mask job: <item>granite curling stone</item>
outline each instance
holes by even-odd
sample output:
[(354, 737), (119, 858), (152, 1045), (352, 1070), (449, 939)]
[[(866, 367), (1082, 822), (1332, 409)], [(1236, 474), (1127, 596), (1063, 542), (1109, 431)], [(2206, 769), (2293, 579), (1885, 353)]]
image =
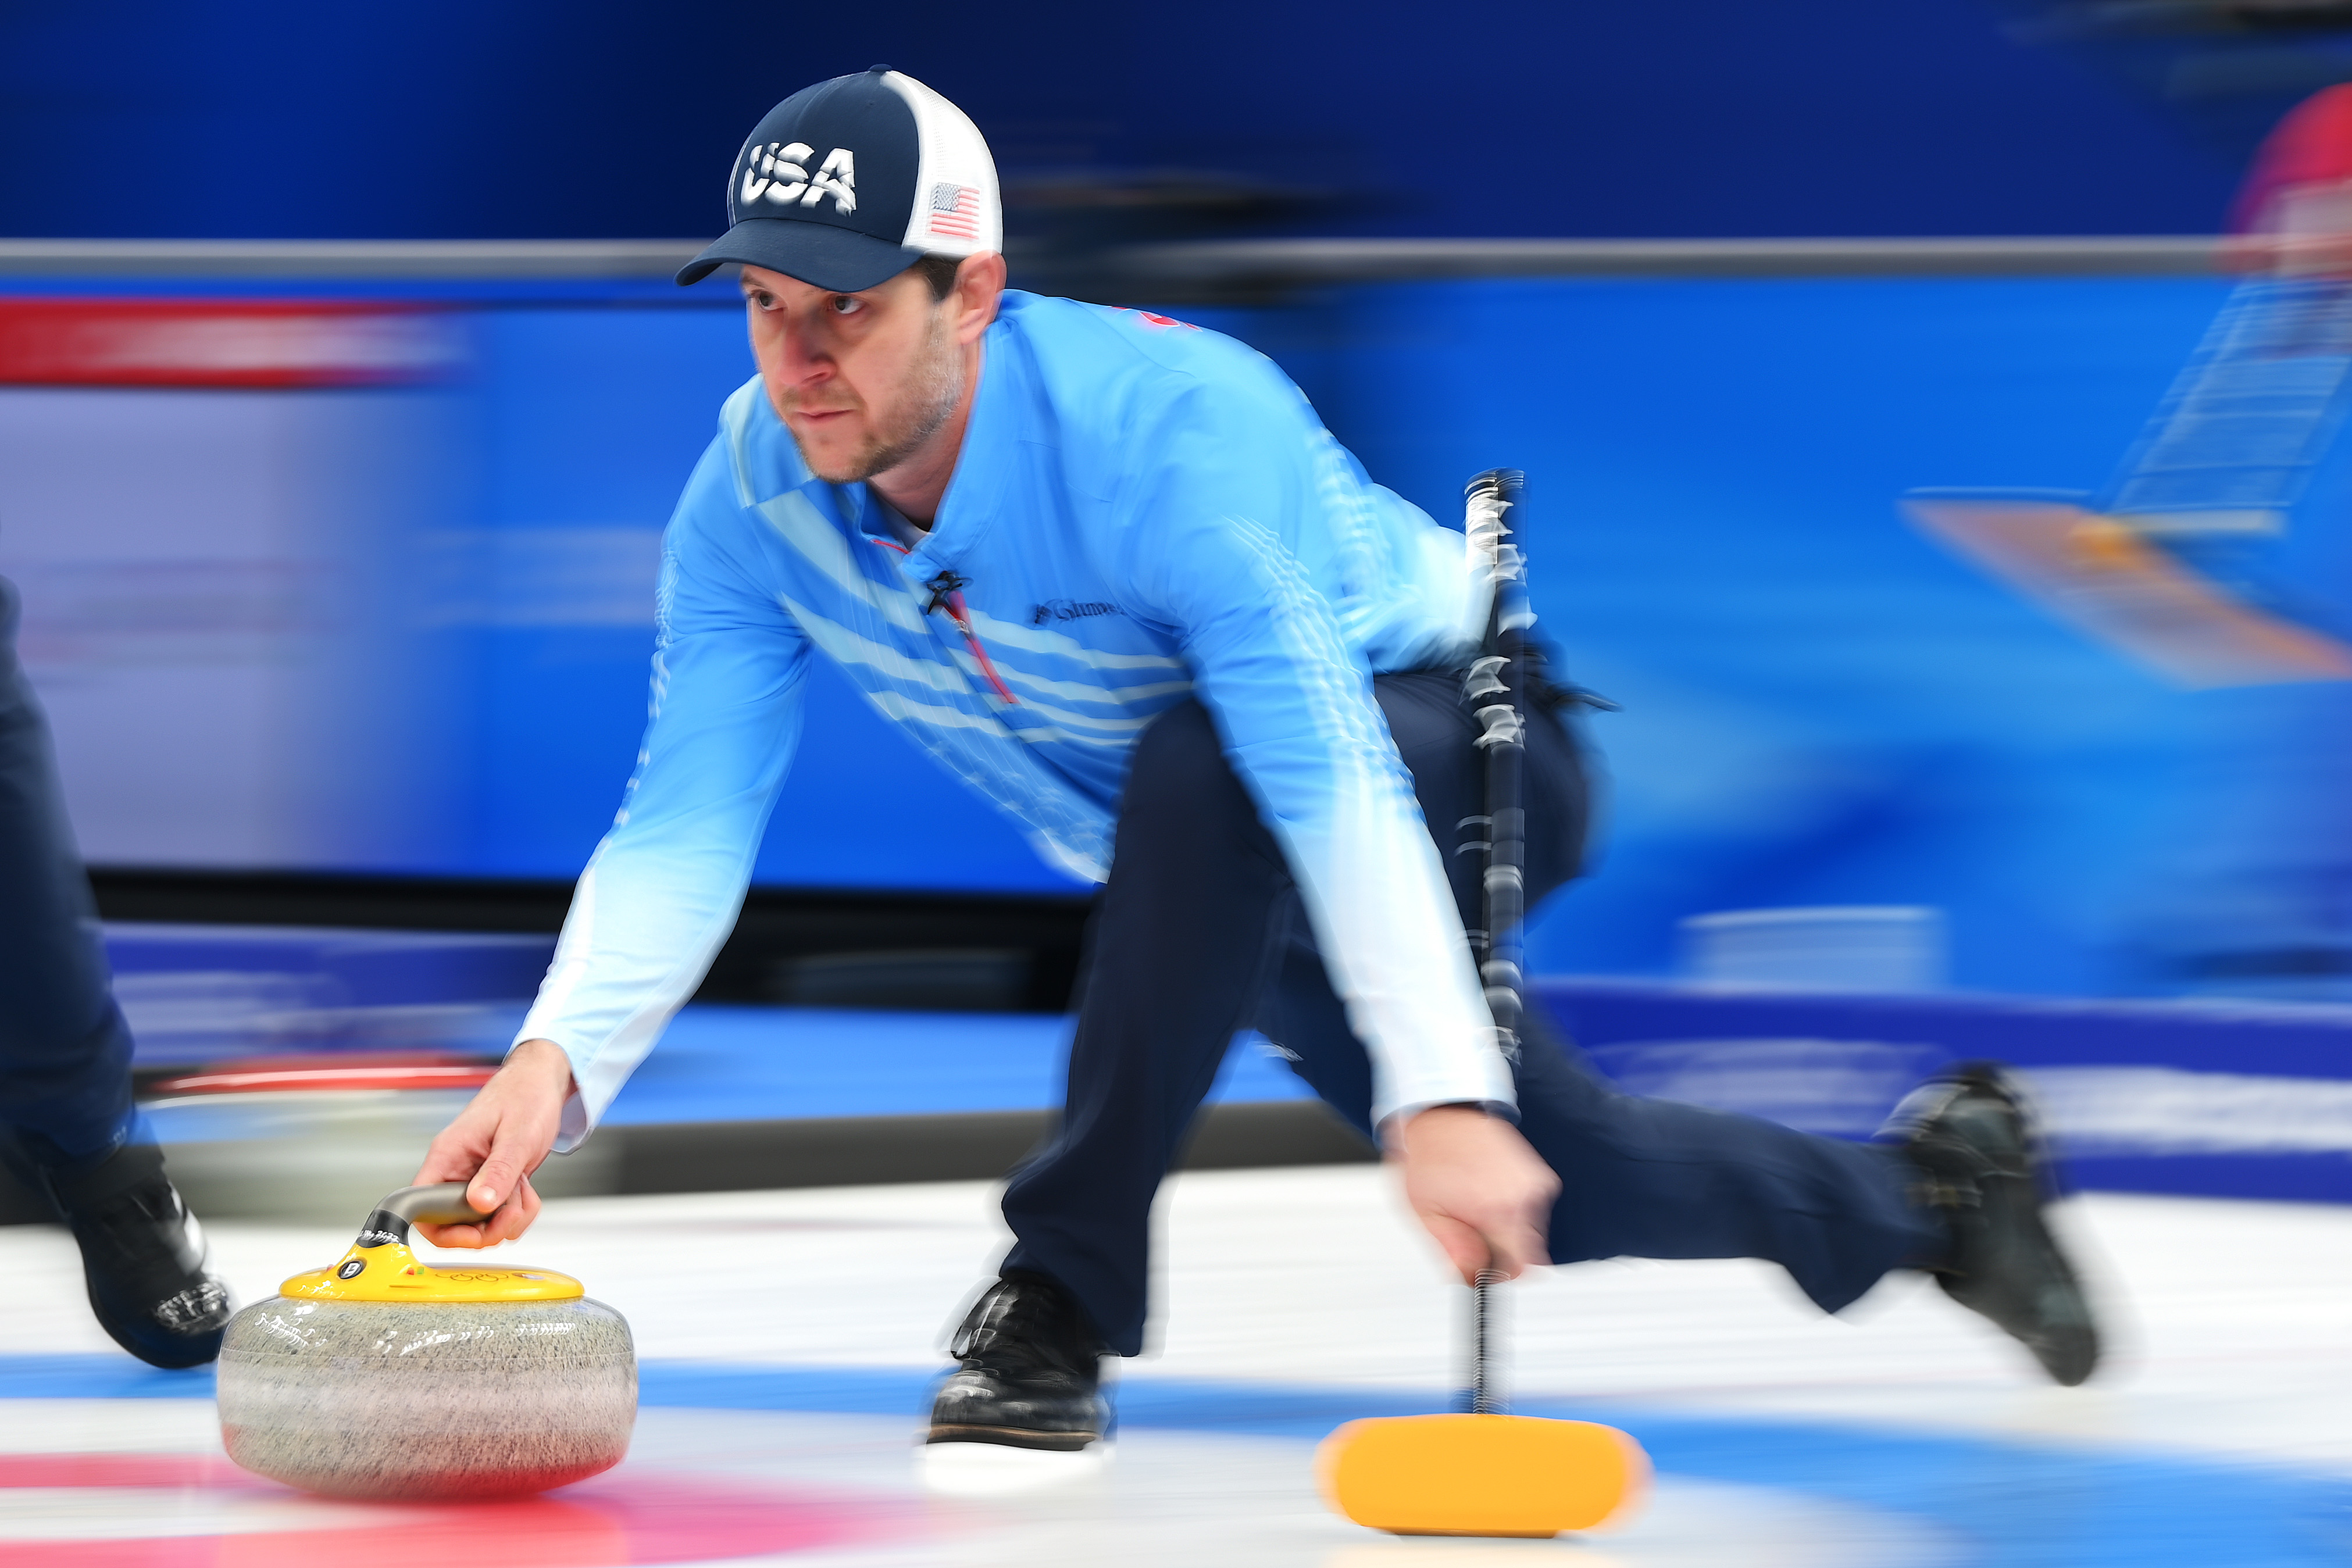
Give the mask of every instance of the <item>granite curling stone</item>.
[(227, 1456), (248, 1470), (318, 1494), (362, 1500), (445, 1500), (520, 1495), (564, 1485), (607, 1470), (625, 1457), (636, 1410), (636, 1372), (629, 1327), (619, 1313), (585, 1297), (580, 1281), (546, 1269), (419, 1264), (407, 1244), (411, 1222), (455, 1223), (481, 1218), (457, 1183), (404, 1189), (385, 1198), (340, 1263), (288, 1279), (278, 1297), (247, 1307), (230, 1321), (218, 1363), (218, 1407)]

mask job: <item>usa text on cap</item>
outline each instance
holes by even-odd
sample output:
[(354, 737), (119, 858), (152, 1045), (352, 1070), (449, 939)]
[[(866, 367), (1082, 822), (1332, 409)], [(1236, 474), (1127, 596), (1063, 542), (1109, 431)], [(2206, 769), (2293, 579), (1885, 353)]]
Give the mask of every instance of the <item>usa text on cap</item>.
[(726, 193), (730, 228), (677, 275), (680, 285), (695, 283), (728, 261), (761, 267), (829, 291), (853, 292), (875, 287), (925, 256), (961, 256), (1002, 248), (1002, 213), (995, 168), (985, 141), (969, 118), (947, 99), (909, 77), (880, 67), (817, 84), (793, 95), (761, 120), (736, 158)]

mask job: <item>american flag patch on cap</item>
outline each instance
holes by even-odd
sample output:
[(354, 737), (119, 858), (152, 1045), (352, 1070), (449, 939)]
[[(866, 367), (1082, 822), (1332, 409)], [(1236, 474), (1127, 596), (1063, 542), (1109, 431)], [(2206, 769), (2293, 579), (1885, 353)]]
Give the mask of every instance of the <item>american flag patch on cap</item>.
[(950, 183), (940, 183), (931, 186), (929, 229), (934, 234), (964, 240), (976, 240), (979, 207), (978, 192), (974, 187)]

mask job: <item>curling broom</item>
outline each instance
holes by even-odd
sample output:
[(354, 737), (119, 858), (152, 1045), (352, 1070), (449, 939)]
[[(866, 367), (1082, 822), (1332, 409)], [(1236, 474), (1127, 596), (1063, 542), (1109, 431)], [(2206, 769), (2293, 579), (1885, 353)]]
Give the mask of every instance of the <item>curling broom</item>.
[[(1640, 1447), (1623, 1432), (1598, 1424), (1507, 1415), (1494, 1376), (1496, 1276), (1482, 1270), (1472, 1291), (1471, 1381), (1466, 1413), (1354, 1420), (1337, 1429), (1318, 1448), (1318, 1479), (1329, 1504), (1357, 1523), (1399, 1534), (1544, 1537), (1592, 1527), (1622, 1511), (1645, 1485), (1650, 1467)], [(1486, 814), (1463, 824), (1485, 827), (1484, 930), (1470, 932), (1502, 1049), (1516, 1061), (1523, 1011), (1521, 957), (1525, 828), (1521, 801), (1526, 634), (1534, 619), (1527, 600), (1524, 556), (1511, 539), (1524, 480), (1517, 470), (1493, 470), (1477, 476), (1467, 487), (1468, 547), (1483, 590), (1489, 590), (1484, 654), (1474, 663), (1464, 695), (1482, 729), (1477, 743), (1486, 754)]]

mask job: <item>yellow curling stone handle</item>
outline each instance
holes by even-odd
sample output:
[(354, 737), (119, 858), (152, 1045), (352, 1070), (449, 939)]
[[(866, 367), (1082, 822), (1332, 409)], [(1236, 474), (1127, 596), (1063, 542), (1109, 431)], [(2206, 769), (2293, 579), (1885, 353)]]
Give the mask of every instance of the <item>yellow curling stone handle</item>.
[(386, 1197), (364, 1223), (352, 1247), (335, 1266), (299, 1273), (282, 1282), (280, 1295), (292, 1299), (381, 1302), (479, 1302), (574, 1300), (584, 1296), (584, 1286), (572, 1276), (543, 1269), (420, 1264), (407, 1244), (411, 1222), (450, 1225), (488, 1218), (466, 1202), (464, 1183), (405, 1188)]

